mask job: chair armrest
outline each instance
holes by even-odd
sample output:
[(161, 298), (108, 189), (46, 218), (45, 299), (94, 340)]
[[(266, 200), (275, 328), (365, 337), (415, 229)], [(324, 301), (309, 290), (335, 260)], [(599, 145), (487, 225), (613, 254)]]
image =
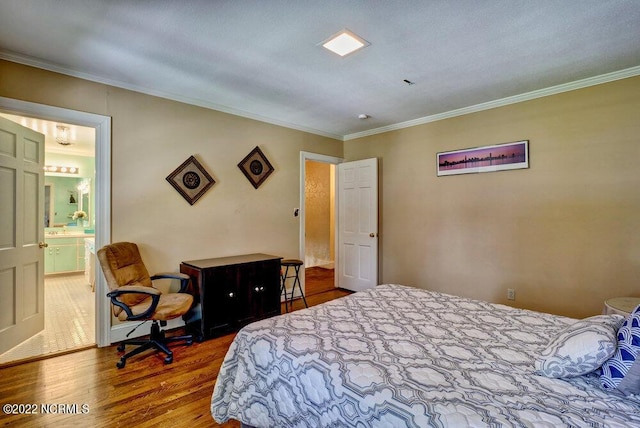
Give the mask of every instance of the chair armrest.
[[(134, 320), (145, 319), (155, 312), (158, 305), (161, 293), (160, 291), (152, 287), (133, 285), (128, 285), (117, 288), (106, 295), (110, 297), (112, 304), (123, 309), (127, 315), (127, 320)], [(152, 302), (149, 308), (143, 313), (136, 315), (133, 314), (129, 306), (117, 298), (124, 294), (144, 294), (152, 297)]]
[(161, 273), (157, 273), (151, 277), (152, 280), (166, 278), (178, 279), (181, 280), (186, 279), (190, 279), (189, 275), (183, 273), (177, 272), (159, 272)]
[(190, 281), (190, 276), (186, 274), (178, 272), (162, 272), (160, 273), (156, 273), (155, 275), (151, 276), (151, 280), (162, 279), (177, 279), (181, 281), (180, 290), (177, 292), (182, 293), (187, 292), (187, 288)]
[(109, 296), (113, 295), (118, 296), (122, 294), (127, 294), (138, 293), (145, 294), (153, 296), (154, 295), (158, 295), (162, 294), (161, 291), (155, 288), (146, 286), (136, 285), (126, 285), (118, 288), (114, 290), (107, 294)]

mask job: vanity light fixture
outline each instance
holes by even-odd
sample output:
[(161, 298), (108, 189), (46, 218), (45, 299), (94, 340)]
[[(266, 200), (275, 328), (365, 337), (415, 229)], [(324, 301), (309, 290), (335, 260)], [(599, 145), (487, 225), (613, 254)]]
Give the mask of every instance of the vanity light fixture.
[(371, 44), (354, 33), (346, 29), (345, 29), (332, 36), (326, 41), (322, 42), (322, 46), (342, 57), (352, 53), (362, 48), (369, 46)]
[(63, 166), (47, 165), (43, 168), (45, 172), (61, 173), (70, 174), (75, 174), (75, 175), (79, 174), (79, 168), (70, 166)]

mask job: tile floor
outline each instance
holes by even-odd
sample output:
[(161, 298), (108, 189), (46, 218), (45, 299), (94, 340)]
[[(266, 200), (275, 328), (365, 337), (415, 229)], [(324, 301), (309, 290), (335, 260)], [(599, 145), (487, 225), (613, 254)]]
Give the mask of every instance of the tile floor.
[(77, 348), (89, 346), (95, 344), (95, 296), (90, 287), (85, 280), (84, 273), (61, 276), (57, 275), (45, 277), (45, 329), (31, 338), (8, 351), (0, 355), (0, 364), (53, 353), (57, 353)]

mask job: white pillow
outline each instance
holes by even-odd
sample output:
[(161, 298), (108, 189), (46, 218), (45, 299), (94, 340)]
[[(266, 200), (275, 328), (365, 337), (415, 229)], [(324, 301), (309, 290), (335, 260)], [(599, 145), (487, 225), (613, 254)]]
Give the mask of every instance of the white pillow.
[(580, 320), (562, 330), (547, 346), (535, 360), (535, 367), (538, 374), (553, 378), (566, 378), (580, 376), (591, 372), (597, 369), (615, 353), (617, 346), (617, 333), (625, 318), (619, 315), (599, 315)]

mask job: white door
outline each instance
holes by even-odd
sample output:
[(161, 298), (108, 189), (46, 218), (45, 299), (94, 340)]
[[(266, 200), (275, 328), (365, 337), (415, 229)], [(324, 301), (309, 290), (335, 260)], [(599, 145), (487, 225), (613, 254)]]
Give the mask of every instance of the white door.
[(337, 278), (339, 287), (354, 291), (360, 291), (378, 286), (378, 181), (377, 158), (342, 163), (338, 165), (338, 245)]
[(0, 315), (0, 353), (4, 352), (44, 329), (44, 250), (40, 248), (40, 243), (44, 244), (44, 136), (36, 132), (0, 117)]

